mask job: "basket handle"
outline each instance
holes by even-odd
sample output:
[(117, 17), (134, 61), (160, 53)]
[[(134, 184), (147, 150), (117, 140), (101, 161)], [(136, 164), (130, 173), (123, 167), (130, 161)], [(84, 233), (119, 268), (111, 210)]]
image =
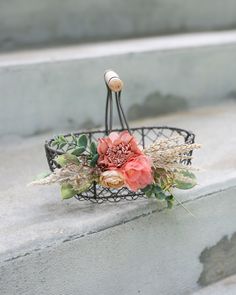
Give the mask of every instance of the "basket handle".
[(123, 87), (123, 83), (118, 74), (112, 70), (106, 70), (104, 74), (104, 78), (107, 89), (106, 109), (105, 116), (105, 131), (107, 135), (112, 131), (113, 117), (113, 93), (114, 91), (117, 110), (118, 115), (121, 127), (123, 130), (126, 129), (130, 132), (129, 126), (122, 107), (121, 102), (121, 91)]
[(116, 92), (120, 92), (122, 90), (123, 86), (123, 82), (120, 78), (118, 74), (112, 70), (106, 70), (104, 74), (104, 79), (107, 86), (111, 91)]

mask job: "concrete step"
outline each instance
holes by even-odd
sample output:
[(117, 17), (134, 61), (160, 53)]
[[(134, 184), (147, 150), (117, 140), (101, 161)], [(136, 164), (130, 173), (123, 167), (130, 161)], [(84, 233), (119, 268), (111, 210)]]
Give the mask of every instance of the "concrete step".
[(133, 125), (166, 125), (192, 129), (197, 135), (197, 141), (203, 144), (203, 148), (195, 153), (194, 165), (203, 169), (198, 174), (199, 185), (191, 191), (177, 192), (178, 199), (194, 214), (195, 218), (190, 215), (180, 206), (176, 205), (173, 210), (167, 210), (162, 203), (155, 200), (141, 200), (99, 205), (81, 202), (74, 200), (60, 201), (59, 187), (35, 187), (27, 188), (26, 184), (32, 180), (33, 176), (48, 169), (43, 150), (43, 141), (52, 134), (46, 134), (26, 139), (6, 138), (1, 140), (0, 151), (1, 172), (0, 185), (0, 285), (1, 295), (23, 294), (28, 295), (36, 294), (45, 295), (83, 294), (90, 295), (144, 294), (181, 295), (189, 294), (209, 284), (235, 273), (236, 229), (235, 201), (236, 187), (236, 158), (235, 149), (236, 139), (234, 135), (236, 106), (234, 103), (220, 107), (208, 108), (137, 122)]
[(223, 280), (208, 287), (204, 288), (201, 290), (194, 293), (193, 295), (235, 295), (236, 293), (236, 276), (234, 275)]
[(0, 55), (0, 108), (1, 112), (0, 121), (0, 136), (8, 134), (27, 136), (48, 131), (54, 131), (67, 128), (72, 129), (87, 127), (102, 126), (104, 119), (104, 110), (106, 91), (103, 79), (103, 73), (107, 68), (112, 68), (118, 72), (125, 83), (123, 98), (123, 103), (130, 120), (190, 109), (199, 106), (213, 105), (227, 101), (231, 98), (235, 99), (236, 88), (235, 84), (236, 68), (234, 64), (236, 57), (236, 31), (231, 32), (195, 34), (112, 42), (36, 51), (28, 51), (19, 53)]
[(80, 1), (70, 0), (66, 1), (46, 0), (41, 1), (31, 0), (23, 0), (20, 5), (17, 0), (1, 1), (0, 8), (0, 50), (13, 50), (38, 46), (61, 45), (89, 41), (108, 40), (120, 38), (129, 38), (163, 34), (168, 34), (200, 31), (236, 29), (235, 18), (236, 20), (236, 4), (234, 0), (205, 0), (200, 3), (194, 0), (173, 0), (169, 1), (163, 0), (146, 0), (144, 6), (142, 0), (128, 0), (124, 1), (106, 0), (99, 0)]

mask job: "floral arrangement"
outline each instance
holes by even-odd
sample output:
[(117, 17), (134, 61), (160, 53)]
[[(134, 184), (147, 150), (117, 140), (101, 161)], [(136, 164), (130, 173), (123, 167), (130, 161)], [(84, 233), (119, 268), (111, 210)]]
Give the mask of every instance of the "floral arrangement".
[(95, 183), (99, 184), (100, 186), (116, 190), (126, 187), (131, 191), (136, 192), (140, 190), (148, 197), (154, 197), (167, 202), (167, 206), (171, 208), (175, 199), (173, 192), (173, 188), (184, 189), (190, 189), (196, 185), (196, 179), (191, 167), (182, 163), (191, 159), (191, 151), (200, 147), (199, 144), (178, 143), (178, 137), (172, 137), (168, 139), (160, 139), (144, 149), (139, 146), (134, 136), (126, 130), (121, 132), (111, 132), (108, 137), (99, 138), (97, 142), (89, 142), (87, 135), (82, 135), (78, 138), (72, 134), (72, 145), (65, 136), (58, 136), (51, 144), (60, 149), (69, 144), (70, 148), (67, 152), (54, 158), (59, 168), (55, 169), (52, 173), (32, 182), (32, 184), (48, 184), (59, 183), (61, 186), (61, 194), (63, 199), (69, 199), (76, 195), (86, 191)]

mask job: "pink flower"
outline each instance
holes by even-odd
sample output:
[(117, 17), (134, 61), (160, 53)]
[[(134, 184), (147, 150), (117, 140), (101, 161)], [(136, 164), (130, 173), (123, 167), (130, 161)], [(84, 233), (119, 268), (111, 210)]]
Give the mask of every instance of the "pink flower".
[(102, 138), (99, 139), (98, 147), (97, 148), (99, 156), (98, 163), (101, 167), (102, 166), (107, 169), (121, 168), (129, 160), (143, 154), (139, 148), (135, 139), (128, 131), (123, 131), (119, 133), (115, 132), (110, 133), (108, 137)]
[(143, 155), (141, 155), (137, 157), (132, 159), (126, 163), (122, 169), (121, 169), (123, 173), (125, 184), (125, 185), (133, 191), (137, 191), (139, 189), (145, 188), (145, 187), (153, 182), (153, 178), (151, 166), (151, 160), (147, 157)]

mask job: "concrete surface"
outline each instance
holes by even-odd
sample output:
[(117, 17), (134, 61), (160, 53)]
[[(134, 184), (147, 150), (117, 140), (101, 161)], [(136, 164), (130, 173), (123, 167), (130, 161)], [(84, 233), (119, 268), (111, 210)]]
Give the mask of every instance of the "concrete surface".
[(88, 41), (103, 40), (139, 37), (154, 35), (198, 31), (230, 29), (236, 28), (236, 4), (234, 0), (207, 0), (199, 2), (194, 0), (146, 0), (144, 6), (142, 0), (128, 0), (124, 1), (106, 0), (102, 0), (98, 1), (94, 0), (81, 1), (71, 0), (64, 1), (50, 0), (23, 0), (19, 3), (17, 0), (5, 1), (0, 1), (0, 50), (15, 50), (21, 48), (25, 48), (38, 46), (59, 45)]
[(193, 295), (235, 295), (236, 293), (236, 276), (231, 276), (219, 282), (194, 293)]
[(99, 126), (103, 124), (104, 116), (104, 107), (98, 109), (98, 105), (104, 106), (106, 93), (103, 78), (103, 73), (107, 68), (112, 68), (118, 72), (125, 83), (122, 101), (130, 119), (139, 119), (141, 114), (147, 117), (151, 114), (155, 116), (171, 111), (186, 110), (197, 106), (214, 105), (218, 103), (228, 101), (230, 97), (235, 100), (236, 87), (235, 83), (236, 69), (234, 62), (236, 58), (236, 32), (211, 33), (182, 36), (175, 36), (105, 43), (59, 49), (31, 51), (21, 53), (0, 55), (0, 108), (1, 112), (0, 121), (0, 136), (8, 134), (17, 134), (25, 136), (55, 131), (64, 128), (74, 129), (82, 127)]
[[(203, 150), (196, 151), (194, 165), (205, 169), (198, 173), (199, 185), (191, 191), (178, 192), (177, 196), (195, 216), (194, 218), (178, 205), (171, 212), (157, 201), (140, 200), (135, 202), (122, 202), (118, 204), (109, 204), (97, 205), (79, 202), (75, 200), (60, 201), (58, 187), (35, 187), (27, 188), (26, 184), (39, 172), (47, 170), (42, 144), (44, 138), (51, 134), (26, 139), (15, 137), (2, 138), (0, 150), (1, 173), (0, 184), (1, 189), (0, 208), (0, 285), (1, 295), (24, 294), (56, 295), (72, 294), (100, 294), (104, 295), (123, 294), (161, 294), (165, 295), (188, 294), (212, 282), (215, 278), (220, 279), (230, 274), (233, 256), (227, 257), (219, 243), (226, 236), (230, 247), (234, 247), (231, 238), (236, 231), (235, 225), (236, 163), (235, 143), (236, 105), (231, 103), (220, 107), (199, 109), (191, 112), (167, 116), (135, 124), (150, 125), (156, 124), (183, 127), (190, 129), (197, 133), (197, 141), (204, 144)], [(209, 261), (199, 259), (206, 249), (214, 249), (214, 253), (220, 253), (212, 258), (209, 254)], [(225, 254), (224, 264), (219, 273), (220, 261)], [(198, 282), (203, 273), (206, 278), (200, 286)]]

